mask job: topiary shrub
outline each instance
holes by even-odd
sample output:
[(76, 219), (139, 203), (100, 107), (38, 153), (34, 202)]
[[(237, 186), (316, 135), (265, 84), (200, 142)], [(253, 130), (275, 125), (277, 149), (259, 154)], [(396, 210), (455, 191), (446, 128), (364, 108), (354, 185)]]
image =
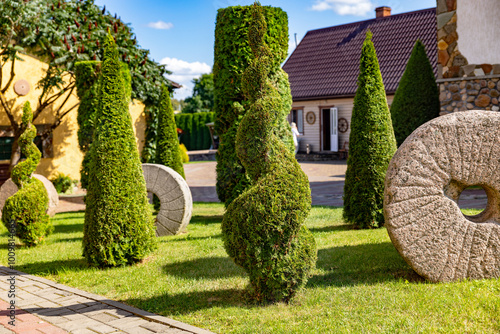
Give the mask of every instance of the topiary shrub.
[(237, 153), (251, 180), (251, 185), (228, 206), (222, 222), (223, 243), (229, 256), (248, 273), (254, 296), (259, 302), (288, 302), (307, 281), (310, 273), (314, 267), (317, 255), (315, 241), (311, 233), (303, 224), (310, 210), (311, 198), (308, 179), (300, 167), (289, 147), (282, 142), (275, 132), (276, 126), (284, 115), (279, 111), (282, 100), (278, 90), (269, 78), (269, 70), (280, 71), (272, 61), (271, 54), (272, 50), (265, 44), (264, 37), (267, 29), (262, 7), (255, 3), (253, 17), (249, 30), (249, 39), (255, 57), (245, 71), (242, 80), (242, 89), (249, 102), (248, 109), (239, 126), (236, 138)]
[(62, 194), (66, 193), (70, 190), (76, 185), (78, 181), (76, 180), (71, 179), (71, 177), (62, 173), (58, 173), (56, 177), (52, 179), (51, 180), (52, 183), (57, 192), (57, 193)]
[(360, 62), (360, 72), (358, 78), (358, 86), (354, 100), (354, 104), (351, 121), (351, 130), (349, 140), (349, 156), (347, 160), (347, 166), (344, 189), (344, 208), (343, 213), (344, 219), (360, 228), (372, 228), (382, 226), (384, 222), (383, 211), (383, 199), (385, 175), (390, 161), (396, 150), (396, 144), (390, 114), (388, 108), (384, 87), (374, 46), (371, 40), (372, 34), (368, 31), (362, 47)]
[(182, 158), (182, 162), (185, 163), (189, 162), (189, 158), (188, 151), (184, 144), (181, 144), (179, 145), (181, 157)]
[(402, 144), (406, 138), (417, 128), (424, 123), (434, 118), (439, 116), (440, 108), (439, 93), (432, 67), (425, 51), (425, 47), (421, 41), (417, 40), (410, 56), (404, 73), (400, 81), (397, 89), (390, 109), (394, 131), (398, 146)]
[(101, 267), (125, 265), (136, 262), (144, 258), (156, 247), (155, 238), (155, 229), (151, 209), (148, 203), (146, 187), (132, 126), (131, 116), (128, 111), (128, 98), (125, 94), (124, 81), (118, 57), (118, 52), (113, 37), (109, 35), (105, 47), (98, 107), (96, 111), (96, 125), (91, 149), (91, 157), (86, 202), (83, 244), (83, 254), (89, 264)]
[(25, 102), (23, 109), (22, 125), (25, 129), (21, 135), (19, 141), (22, 153), (26, 156), (26, 160), (19, 163), (14, 167), (11, 174), (12, 180), (18, 187), (18, 191), (12, 196), (7, 199), (2, 211), (2, 220), (5, 226), (10, 229), (11, 222), (14, 221), (16, 225), (16, 235), (23, 243), (30, 247), (42, 243), (47, 235), (52, 232), (53, 228), (50, 222), (47, 212), (49, 201), (48, 195), (42, 182), (32, 176), (32, 175), (40, 161), (41, 153), (33, 142), (36, 135), (36, 129), (32, 122), (33, 114), (29, 102)]
[[(216, 154), (217, 164), (217, 181), (216, 186), (218, 197), (227, 206), (251, 184), (235, 151), (235, 143), (236, 133), (240, 122), (246, 110), (245, 101), (241, 87), (241, 77), (243, 72), (248, 66), (252, 57), (252, 53), (248, 40), (248, 29), (251, 18), (251, 6), (234, 6), (218, 10), (215, 33), (214, 58), (213, 74), (214, 78), (214, 95), (215, 129), (221, 140)], [(268, 27), (264, 39), (272, 51), (270, 56), (271, 70), (268, 75), (284, 100), (282, 105), (286, 112), (290, 112), (292, 103), (286, 74), (279, 71), (280, 65), (286, 58), (288, 50), (288, 19), (286, 13), (279, 8), (266, 6), (262, 8)], [(280, 137), (287, 141), (287, 145), (293, 146), (289, 124), (285, 126), (286, 120), (281, 120), (277, 125), (276, 131), (281, 133)]]
[(162, 164), (173, 169), (185, 179), (184, 171), (179, 144), (177, 133), (177, 128), (175, 123), (173, 110), (170, 98), (170, 94), (166, 86), (162, 86), (162, 96), (159, 108), (159, 120), (156, 157), (156, 163)]

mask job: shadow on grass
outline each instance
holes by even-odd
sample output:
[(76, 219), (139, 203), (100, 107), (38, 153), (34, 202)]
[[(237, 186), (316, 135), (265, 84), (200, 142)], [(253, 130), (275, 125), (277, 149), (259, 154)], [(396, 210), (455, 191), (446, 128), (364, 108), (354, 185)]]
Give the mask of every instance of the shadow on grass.
[(350, 224), (344, 224), (342, 225), (332, 225), (316, 228), (308, 228), (310, 231), (314, 233), (319, 232), (328, 232), (341, 231), (354, 230), (356, 229), (354, 225)]
[(46, 262), (38, 262), (19, 265), (15, 267), (15, 269), (33, 275), (57, 275), (61, 272), (69, 271), (74, 272), (81, 270), (87, 269), (90, 267), (83, 258), (79, 259), (57, 260)]
[(242, 277), (246, 276), (244, 270), (234, 264), (233, 260), (228, 257), (208, 257), (194, 260), (174, 263), (163, 266), (163, 270), (166, 274), (191, 279), (214, 279), (232, 277), (238, 276)]
[(197, 216), (193, 216), (190, 221), (190, 224), (200, 224), (207, 225), (215, 223), (221, 223), (223, 219), (223, 216), (221, 215), (202, 216), (196, 215)]
[(188, 234), (183, 238), (172, 238), (168, 236), (163, 238), (158, 239), (158, 241), (162, 243), (179, 242), (188, 242), (196, 240), (216, 239), (221, 239), (223, 234), (211, 235), (212, 236), (194, 237), (190, 236), (188, 231)]
[(425, 279), (416, 274), (404, 261), (390, 242), (379, 243), (350, 246), (336, 247), (325, 249), (320, 249), (318, 252), (317, 268), (322, 270), (324, 274), (313, 276), (308, 283), (307, 287), (330, 286), (351, 286), (363, 284), (374, 284), (402, 279), (412, 282), (426, 282)]
[(55, 225), (54, 228), (54, 234), (59, 233), (74, 233), (83, 232), (83, 228), (84, 224), (82, 223), (77, 223), (75, 224), (59, 225)]

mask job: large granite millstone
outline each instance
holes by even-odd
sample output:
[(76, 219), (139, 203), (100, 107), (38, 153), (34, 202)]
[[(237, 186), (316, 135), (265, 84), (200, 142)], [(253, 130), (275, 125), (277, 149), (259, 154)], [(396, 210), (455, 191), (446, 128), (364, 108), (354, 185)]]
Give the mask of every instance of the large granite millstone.
[[(56, 212), (56, 209), (59, 203), (59, 199), (58, 194), (56, 190), (51, 181), (41, 175), (37, 174), (33, 174), (33, 176), (42, 182), (47, 192), (49, 199), (49, 204), (47, 212), (50, 216), (54, 216)], [(2, 210), (5, 204), (6, 200), (17, 192), (18, 188), (16, 184), (9, 178), (0, 188), (0, 219), (2, 215)]]
[(156, 218), (157, 236), (174, 235), (183, 231), (189, 223), (192, 213), (192, 196), (188, 185), (181, 175), (180, 175), (172, 169), (163, 165), (157, 164), (142, 164), (147, 190), (157, 196), (160, 201), (160, 209)]
[[(469, 111), (446, 115), (427, 122), (412, 133), (400, 147), (390, 162), (385, 181), (384, 207), (385, 225), (393, 244), (405, 260), (417, 273), (431, 281), (438, 282), (454, 281), (468, 278), (475, 279), (500, 277), (500, 113), (485, 111)], [(466, 187), (480, 185), (485, 191), (489, 200), (486, 209), (476, 216), (466, 216), (459, 210), (458, 199), (461, 193)]]

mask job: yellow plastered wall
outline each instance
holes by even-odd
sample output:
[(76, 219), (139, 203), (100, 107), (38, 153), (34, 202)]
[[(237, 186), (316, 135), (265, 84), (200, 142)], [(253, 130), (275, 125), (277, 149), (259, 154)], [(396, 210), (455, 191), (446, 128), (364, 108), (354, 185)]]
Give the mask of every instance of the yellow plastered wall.
[[(74, 179), (80, 180), (80, 168), (83, 157), (78, 145), (77, 133), (78, 129), (77, 118), (77, 107), (66, 115), (60, 125), (54, 130), (52, 146), (53, 158), (42, 158), (36, 172), (50, 179), (60, 172), (67, 175)], [(38, 82), (44, 75), (48, 65), (38, 59), (22, 54), (23, 61), (15, 61), (15, 76), (11, 86), (4, 95), (14, 111), (16, 121), (20, 122), (23, 104), (29, 100), (33, 110), (37, 108), (41, 90), (36, 88)], [(146, 122), (145, 123), (144, 105), (139, 101), (130, 102), (129, 110), (132, 120), (132, 124), (136, 137), (138, 149), (141, 153), (144, 143)], [(55, 119), (54, 115), (66, 96), (63, 96), (56, 102), (44, 110), (34, 122), (35, 125), (53, 124)], [(14, 83), (22, 79), (28, 81), (31, 88), (28, 94), (24, 96), (17, 95), (14, 90)], [(66, 103), (61, 113), (79, 103), (75, 90)], [(10, 122), (4, 109), (0, 105), (0, 126), (10, 126)], [(4, 66), (2, 88), (10, 77), (10, 65)], [(7, 163), (9, 161), (1, 161)]]

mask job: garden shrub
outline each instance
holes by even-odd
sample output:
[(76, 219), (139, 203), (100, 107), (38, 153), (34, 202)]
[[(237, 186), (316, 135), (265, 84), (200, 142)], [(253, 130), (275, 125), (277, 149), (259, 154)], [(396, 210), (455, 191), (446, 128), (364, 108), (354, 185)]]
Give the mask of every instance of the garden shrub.
[(108, 35), (105, 47), (98, 106), (95, 118), (95, 127), (91, 151), (91, 158), (89, 172), (89, 182), (87, 190), (83, 245), (83, 254), (89, 264), (101, 267), (123, 265), (136, 262), (144, 258), (156, 247), (155, 230), (151, 209), (148, 202), (146, 187), (132, 126), (131, 116), (128, 111), (128, 98), (125, 94), (124, 81), (118, 56), (118, 51), (112, 35)]
[(166, 86), (162, 86), (162, 98), (159, 107), (158, 134), (156, 156), (156, 163), (164, 165), (171, 168), (185, 178), (184, 170), (178, 140), (176, 123), (175, 123), (173, 110), (170, 98), (170, 94)]
[[(252, 57), (252, 53), (248, 40), (248, 29), (251, 18), (251, 6), (233, 6), (218, 10), (215, 33), (214, 58), (213, 74), (214, 78), (214, 95), (215, 129), (220, 139), (219, 147), (216, 155), (217, 161), (217, 181), (216, 186), (219, 199), (227, 205), (247, 188), (250, 183), (244, 168), (235, 152), (235, 139), (237, 130), (242, 117), (246, 111), (245, 100), (241, 87), (241, 77), (243, 72), (249, 64)], [(289, 88), (286, 74), (278, 71), (280, 65), (286, 58), (288, 50), (288, 19), (286, 13), (279, 8), (264, 6), (262, 10), (269, 28), (264, 37), (265, 41), (271, 49), (271, 69), (269, 76), (274, 84), (286, 91), (279, 90), (283, 99), (288, 99), (282, 103), (287, 113), (291, 110), (291, 97), (289, 93)], [(275, 130), (284, 132), (281, 136), (292, 149), (293, 145), (290, 133), (290, 126), (282, 119)]]
[(274, 131), (280, 119), (287, 116), (280, 108), (282, 97), (269, 76), (270, 71), (280, 72), (279, 64), (273, 62), (271, 56), (272, 51), (263, 40), (267, 29), (262, 7), (255, 3), (253, 17), (249, 30), (249, 39), (255, 56), (242, 76), (242, 89), (248, 101), (248, 111), (242, 119), (237, 132), (236, 141), (237, 153), (251, 181), (251, 185), (228, 206), (222, 222), (222, 230), (224, 246), (230, 257), (248, 272), (254, 296), (259, 302), (288, 302), (307, 281), (311, 271), (314, 268), (317, 256), (316, 244), (311, 232), (303, 225), (312, 205), (308, 179), (296, 160), (293, 153)]
[(56, 177), (52, 179), (51, 180), (51, 181), (55, 188), (58, 194), (59, 193), (66, 193), (74, 187), (78, 181), (76, 180), (71, 179), (71, 177), (62, 173), (58, 173)]
[(184, 144), (188, 150), (202, 150), (209, 149), (212, 144), (211, 136), (208, 128), (206, 124), (214, 121), (214, 112), (200, 112), (191, 114), (183, 113), (175, 115), (175, 121), (178, 128), (182, 129), (184, 133), (181, 135), (180, 142)]
[(31, 176), (40, 162), (41, 152), (33, 142), (36, 135), (36, 129), (32, 122), (33, 114), (29, 102), (26, 102), (23, 107), (22, 125), (26, 130), (20, 135), (19, 143), (22, 153), (26, 156), (26, 160), (18, 163), (13, 169), (11, 174), (12, 180), (18, 187), (18, 191), (12, 196), (7, 199), (2, 211), (2, 221), (9, 230), (12, 220), (15, 224), (16, 228), (16, 236), (25, 244), (30, 247), (42, 243), (47, 235), (51, 233), (53, 229), (47, 213), (49, 202), (48, 194), (42, 182)]
[(371, 40), (372, 34), (368, 31), (362, 47), (360, 62), (360, 72), (358, 78), (358, 86), (354, 100), (354, 104), (351, 121), (351, 130), (349, 140), (349, 156), (347, 160), (347, 166), (344, 189), (344, 205), (343, 216), (346, 221), (354, 224), (360, 228), (372, 228), (382, 226), (384, 222), (383, 211), (383, 199), (385, 175), (390, 161), (396, 150), (396, 143), (393, 130), (384, 87), (374, 46)]
[(188, 151), (184, 144), (180, 144), (179, 146), (181, 154), (182, 162), (185, 163), (189, 162), (189, 158)]
[(432, 119), (439, 116), (440, 108), (439, 93), (432, 67), (425, 51), (425, 47), (421, 41), (417, 40), (415, 44), (403, 75), (400, 81), (397, 89), (390, 109), (394, 131), (398, 146), (402, 144), (406, 138), (419, 126)]
[[(77, 122), (79, 127), (78, 132), (78, 140), (80, 149), (84, 155), (80, 171), (80, 180), (82, 188), (87, 188), (88, 182), (88, 173), (89, 164), (91, 159), (88, 153), (91, 145), (95, 126), (95, 115), (99, 101), (98, 97), (99, 89), (99, 80), (101, 69), (101, 61), (82, 61), (75, 63), (75, 83), (77, 90), (77, 94), (80, 101), (77, 117)], [(129, 99), (132, 93), (131, 88), (131, 79), (130, 72), (126, 63), (121, 63), (121, 70), (125, 83), (124, 87), (126, 95)]]

